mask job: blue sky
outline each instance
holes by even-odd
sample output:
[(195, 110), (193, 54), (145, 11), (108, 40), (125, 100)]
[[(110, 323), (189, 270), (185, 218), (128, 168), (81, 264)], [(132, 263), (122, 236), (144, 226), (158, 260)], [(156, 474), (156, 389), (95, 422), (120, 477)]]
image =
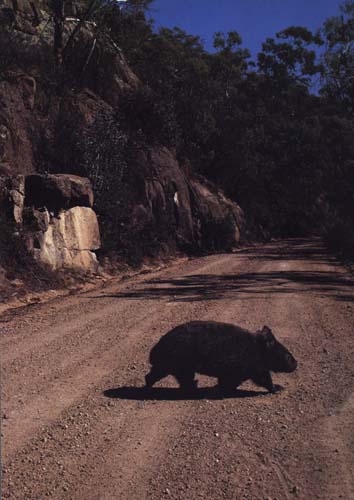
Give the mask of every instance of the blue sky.
[(261, 49), (261, 45), (265, 38), (274, 36), (276, 32), (281, 30), (291, 25), (301, 25), (314, 30), (322, 25), (324, 20), (333, 15), (337, 14), (341, 0), (209, 0), (154, 0), (151, 14), (155, 21), (156, 26), (164, 26), (171, 27), (178, 26), (191, 34), (198, 34), (205, 42), (206, 48), (212, 49), (212, 37), (214, 32), (235, 30), (239, 32), (243, 40), (243, 46), (249, 48), (254, 56)]

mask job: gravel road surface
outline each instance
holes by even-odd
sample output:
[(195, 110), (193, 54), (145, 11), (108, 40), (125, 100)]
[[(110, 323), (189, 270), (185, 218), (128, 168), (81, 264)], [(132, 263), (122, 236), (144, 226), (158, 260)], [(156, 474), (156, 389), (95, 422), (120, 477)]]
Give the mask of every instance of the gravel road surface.
[[(0, 318), (2, 375), (3, 498), (10, 500), (241, 500), (338, 500), (354, 500), (354, 279), (322, 246), (320, 240), (294, 239), (247, 248), (231, 253), (178, 261), (169, 268), (110, 283), (107, 287), (5, 312)], [(282, 392), (270, 396), (250, 382), (243, 384), (233, 397), (222, 398), (212, 389), (217, 380), (199, 376), (199, 388), (194, 396), (182, 397), (173, 378), (164, 379), (147, 395), (142, 389), (145, 373), (149, 370), (148, 355), (153, 344), (172, 327), (193, 319), (231, 322), (254, 331), (267, 324), (299, 361), (298, 371), (290, 374), (274, 374), (273, 381), (285, 387)]]

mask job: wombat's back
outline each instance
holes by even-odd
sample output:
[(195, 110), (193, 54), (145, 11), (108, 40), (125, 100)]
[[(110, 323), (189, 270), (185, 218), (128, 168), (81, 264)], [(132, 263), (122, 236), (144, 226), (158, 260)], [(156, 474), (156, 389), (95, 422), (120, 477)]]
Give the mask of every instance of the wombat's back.
[(208, 371), (213, 371), (220, 362), (224, 363), (229, 353), (233, 358), (238, 357), (241, 365), (243, 360), (249, 361), (248, 352), (255, 349), (255, 335), (248, 331), (235, 325), (212, 321), (192, 321), (177, 326), (165, 334), (153, 348), (150, 353), (150, 363), (153, 365), (165, 365), (170, 368), (174, 364), (180, 365), (182, 363), (186, 365), (190, 364), (208, 367)]

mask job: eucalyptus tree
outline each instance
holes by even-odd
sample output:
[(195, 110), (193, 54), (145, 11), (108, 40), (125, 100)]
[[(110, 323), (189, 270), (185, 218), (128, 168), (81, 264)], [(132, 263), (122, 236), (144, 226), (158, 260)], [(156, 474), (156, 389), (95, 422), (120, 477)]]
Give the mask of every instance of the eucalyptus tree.
[(322, 33), (325, 43), (325, 50), (323, 56), (323, 85), (322, 92), (325, 96), (333, 99), (343, 106), (350, 114), (354, 114), (354, 0), (349, 0), (341, 4), (339, 15), (331, 17), (324, 23)]

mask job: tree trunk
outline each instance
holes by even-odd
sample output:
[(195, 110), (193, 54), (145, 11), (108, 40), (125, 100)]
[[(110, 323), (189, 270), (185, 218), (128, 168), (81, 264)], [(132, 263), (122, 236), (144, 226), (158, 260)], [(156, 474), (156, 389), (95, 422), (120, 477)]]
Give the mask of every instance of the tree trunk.
[(65, 19), (64, 12), (65, 0), (52, 0), (52, 4), (54, 23), (54, 54), (55, 60), (57, 67), (60, 67), (62, 64), (63, 40), (64, 20)]

